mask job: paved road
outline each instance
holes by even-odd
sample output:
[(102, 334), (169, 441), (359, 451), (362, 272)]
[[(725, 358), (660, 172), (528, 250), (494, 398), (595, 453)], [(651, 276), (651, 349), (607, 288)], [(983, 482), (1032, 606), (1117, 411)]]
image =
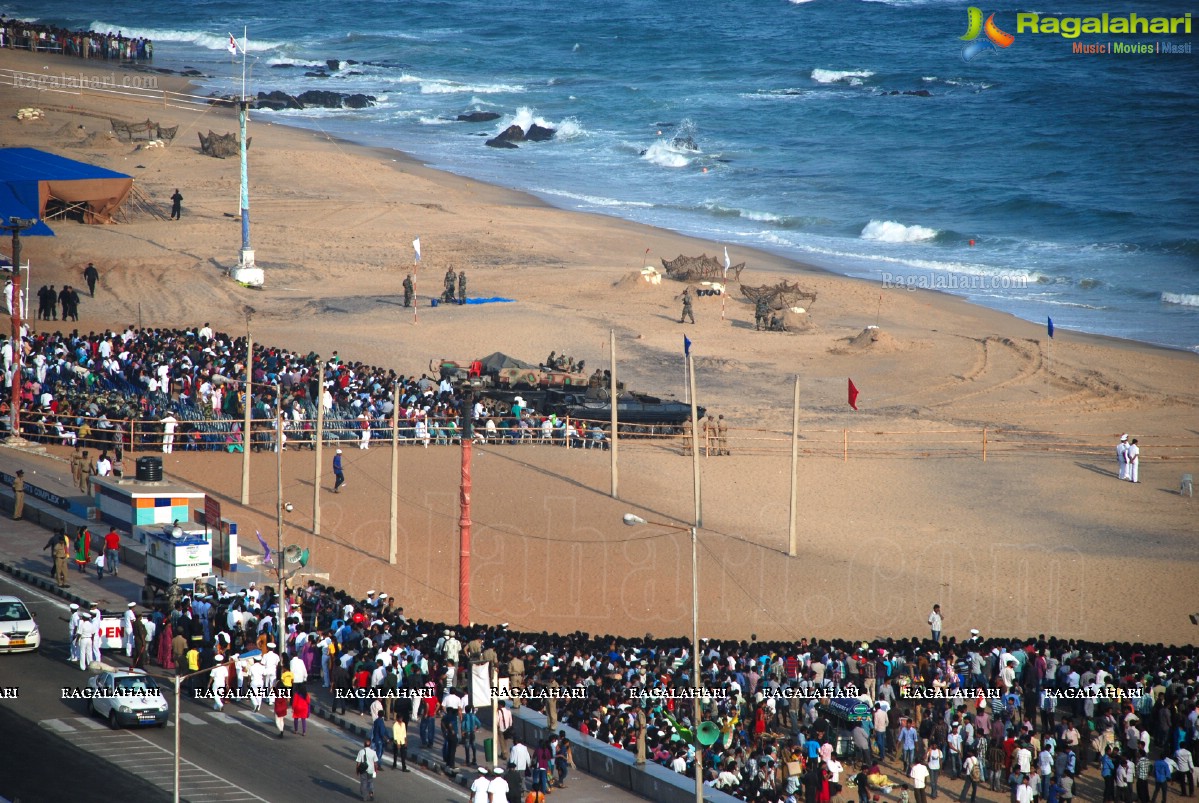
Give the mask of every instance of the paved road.
[[(85, 700), (62, 700), (62, 687), (83, 687), (89, 674), (67, 663), (65, 603), (0, 576), (0, 593), (20, 595), (36, 613), (45, 644), (40, 655), (0, 656), (0, 685), (18, 687), (18, 698), (2, 701), (7, 744), (27, 744), (30, 750), (53, 758), (30, 761), (29, 772), (11, 780), (21, 785), (6, 790), (27, 800), (166, 800), (173, 786), (173, 727), (112, 731), (106, 724), (87, 715)], [(277, 738), (272, 718), (230, 704), (222, 714), (196, 702), (184, 700), (180, 797), (193, 803), (224, 803), (228, 801), (293, 801), (358, 798), (353, 758), (358, 743), (340, 730), (316, 720), (309, 720), (308, 736)], [(384, 771), (377, 782), (378, 799), (458, 802), (467, 799), (466, 791), (432, 774), (416, 771), (406, 774)], [(89, 775), (74, 772), (81, 765), (89, 767)], [(82, 757), (81, 750), (103, 761)]]

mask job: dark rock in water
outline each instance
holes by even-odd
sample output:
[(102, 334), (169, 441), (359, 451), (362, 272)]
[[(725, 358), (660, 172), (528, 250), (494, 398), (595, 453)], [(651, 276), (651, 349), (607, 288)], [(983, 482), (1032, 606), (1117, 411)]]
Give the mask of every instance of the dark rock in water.
[(656, 122), (654, 125), (659, 128), (672, 128), (677, 124), (672, 122)]
[(364, 73), (360, 71), (350, 71), (345, 73), (346, 76), (359, 76), (364, 75)]
[(340, 93), (321, 90), (309, 90), (296, 97), (298, 101), (306, 106), (318, 106), (328, 108), (341, 108), (343, 104), (343, 95)]
[(349, 108), (358, 109), (374, 106), (376, 101), (376, 97), (358, 93), (344, 97), (344, 105)]
[(516, 143), (524, 140), (524, 131), (518, 125), (512, 125), (498, 135), (488, 140), (485, 144), (491, 147), (504, 148), (513, 148), (518, 147)]
[(205, 74), (199, 70), (192, 68), (187, 68), (178, 73), (182, 76), (191, 77), (201, 77)]
[(690, 135), (683, 135), (672, 138), (671, 145), (676, 148), (695, 151), (699, 150), (698, 145)]
[(305, 77), (320, 78), (329, 78), (329, 75), (323, 72), (314, 72), (310, 71), (305, 73)]
[(280, 69), (291, 68), (298, 65), (296, 65), (289, 63), (276, 63), (268, 66), (272, 69)]
[(326, 59), (326, 65), (330, 71), (336, 71), (340, 69), (341, 65), (340, 60), (334, 59)]
[(458, 115), (456, 120), (466, 122), (486, 122), (498, 119), (501, 115), (497, 112), (473, 111), (468, 113)]
[(534, 123), (524, 135), (524, 138), (529, 141), (546, 141), (552, 139), (555, 133), (555, 129), (540, 126)]
[(304, 109), (303, 104), (294, 97), (282, 91), (277, 90), (269, 93), (263, 92), (258, 92), (256, 108), (263, 109), (279, 110), (286, 109)]
[(902, 95), (907, 96), (930, 97), (932, 96), (930, 91), (925, 89), (919, 90), (906, 90), (902, 92), (893, 89), (889, 94), (891, 96), (895, 96)]

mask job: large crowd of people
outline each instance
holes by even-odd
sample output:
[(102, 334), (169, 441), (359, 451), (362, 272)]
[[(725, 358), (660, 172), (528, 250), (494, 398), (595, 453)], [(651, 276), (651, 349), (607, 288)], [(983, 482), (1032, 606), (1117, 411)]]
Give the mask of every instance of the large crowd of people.
[[(942, 792), (973, 800), (980, 786), (1024, 800), (1063, 801), (1080, 796), (1075, 782), (1090, 775), (1088, 799), (1147, 800), (1151, 783), (1193, 794), (1192, 748), (1199, 733), (1197, 648), (1037, 638), (899, 639), (859, 642), (813, 639), (785, 642), (702, 640), (700, 652), (700, 716), (710, 736), (697, 745), (692, 701), (682, 692), (696, 686), (689, 640), (518, 632), (504, 625), (463, 627), (408, 618), (392, 596), (370, 590), (364, 598), (311, 582), (288, 594), (284, 629), (278, 629), (278, 599), (271, 590), (220, 588), (199, 598), (173, 597), (150, 617), (158, 663), (185, 671), (215, 667), (219, 694), (240, 690), (246, 705), (272, 704), (272, 695), (252, 688), (300, 686), (307, 716), (309, 694), (317, 695), (336, 711), (370, 717), (372, 752), (380, 762), (390, 750), (394, 766), (407, 761), (407, 725), (415, 724), (421, 749), (438, 752), (447, 765), (475, 766), (479, 742), (491, 733), (488, 717), (475, 714), (468, 692), (471, 663), (486, 660), (505, 701), (498, 714), (500, 768), (519, 801), (527, 791), (563, 785), (573, 763), (571, 742), (560, 723), (575, 727), (588, 747), (631, 751), (691, 778), (699, 761), (705, 783), (748, 801), (827, 801), (843, 795), (869, 801), (885, 791), (902, 800), (909, 786), (919, 803)], [(538, 744), (521, 744), (511, 730), (511, 707), (524, 704), (548, 713), (550, 737)], [(282, 638), (283, 660), (235, 660), (248, 649), (273, 652)]]
[[(216, 332), (208, 324), (187, 329), (127, 328), (121, 332), (43, 332), (25, 336), (21, 388), (23, 435), (34, 440), (103, 449), (165, 448), (168, 434), (173, 448), (233, 451), (244, 447), (240, 423), (244, 418), (247, 338)], [(398, 405), (399, 437), (405, 444), (446, 444), (459, 442), (462, 431), (462, 408), (467, 399), (449, 371), (435, 375), (399, 375), (394, 370), (343, 360), (336, 351), (327, 359), (255, 343), (251, 388), (252, 449), (313, 445), (318, 403), (324, 407), (325, 438), (355, 441), (360, 448), (369, 448), (372, 432), (389, 431)], [(471, 399), (470, 413), (476, 441), (506, 443), (547, 442), (579, 448), (606, 447), (607, 434), (599, 423), (569, 421), (551, 413), (535, 415), (519, 396), (512, 403), (481, 397)], [(13, 355), (10, 338), (0, 343), (6, 382), (11, 384)], [(278, 406), (283, 410), (283, 439), (276, 438), (275, 419)], [(0, 413), (7, 420), (9, 411), (4, 400)]]
[(30, 21), (16, 19), (0, 15), (0, 47), (27, 50), (37, 52), (48, 52), (88, 59), (113, 60), (151, 60), (153, 56), (153, 43), (149, 39), (125, 36), (119, 31), (100, 32), (88, 30), (72, 30)]

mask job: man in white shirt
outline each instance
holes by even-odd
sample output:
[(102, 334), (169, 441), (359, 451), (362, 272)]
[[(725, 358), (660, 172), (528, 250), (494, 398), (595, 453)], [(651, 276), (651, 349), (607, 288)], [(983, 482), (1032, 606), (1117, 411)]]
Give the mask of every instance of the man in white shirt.
[(510, 763), (519, 771), (523, 773), (528, 769), (531, 763), (531, 757), (527, 747), (523, 742), (518, 739), (514, 739), (510, 752)]
[(943, 620), (939, 604), (934, 604), (932, 611), (929, 616), (928, 621), (933, 641), (939, 643), (942, 630)]
[(378, 757), (370, 745), (370, 739), (365, 739), (363, 748), (355, 755), (355, 765), (360, 785), (360, 791), (363, 800), (374, 800), (374, 781), (377, 773)]
[(1019, 803), (1032, 803), (1035, 791), (1031, 785), (1029, 776), (1025, 774), (1022, 779), (1021, 784), (1015, 789), (1015, 800)]
[(162, 449), (163, 453), (169, 454), (173, 452), (173, 447), (174, 437), (178, 421), (170, 412), (159, 422), (163, 425), (163, 434)]
[(930, 774), (928, 767), (920, 761), (916, 761), (912, 766), (908, 774), (912, 779), (915, 792), (916, 803), (926, 803), (926, 782)]
[(308, 678), (307, 668), (304, 662), (299, 655), (295, 655), (290, 659), (289, 666), (292, 676), (293, 685), (307, 682)]

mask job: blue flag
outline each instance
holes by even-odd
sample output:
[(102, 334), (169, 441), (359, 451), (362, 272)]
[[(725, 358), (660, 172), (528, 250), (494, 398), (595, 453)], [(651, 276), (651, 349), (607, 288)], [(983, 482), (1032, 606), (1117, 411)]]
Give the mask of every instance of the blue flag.
[(1054, 338), (1054, 325), (1051, 317), (1048, 318), (1048, 323), (1047, 328), (1049, 338)]
[(684, 346), (685, 356), (689, 356), (692, 343), (688, 337), (684, 334)]

